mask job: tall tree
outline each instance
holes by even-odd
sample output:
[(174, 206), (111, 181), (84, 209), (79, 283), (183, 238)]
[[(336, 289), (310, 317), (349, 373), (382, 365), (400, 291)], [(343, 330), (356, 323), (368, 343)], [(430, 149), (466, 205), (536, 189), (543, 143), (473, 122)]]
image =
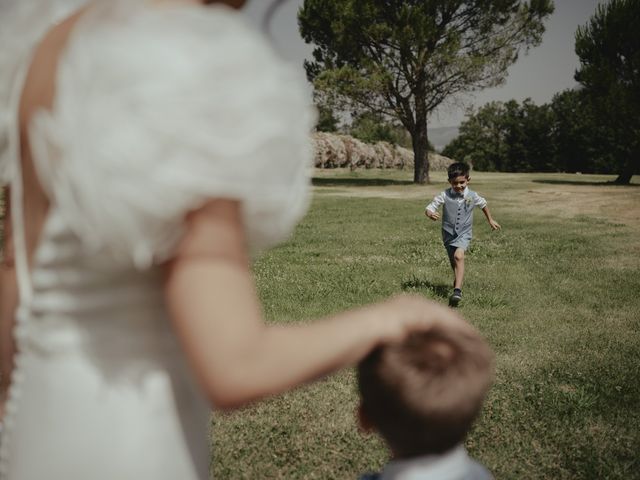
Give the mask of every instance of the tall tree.
[(494, 101), (485, 105), (478, 110), (470, 112), (467, 119), (461, 124), (458, 136), (451, 141), (443, 150), (443, 155), (454, 159), (472, 164), (474, 169), (482, 171), (507, 171), (508, 167), (507, 145), (505, 140), (507, 131), (505, 124), (506, 114), (506, 108), (502, 102)]
[(454, 95), (500, 84), (505, 79), (508, 67), (517, 59), (518, 53), (540, 43), (544, 29), (543, 20), (553, 12), (553, 1), (546, 0), (305, 0), (298, 16), (301, 33), (306, 42), (315, 44), (314, 61), (306, 63), (307, 74), (317, 89), (332, 92), (343, 99), (348, 108), (358, 111), (366, 110), (400, 121), (411, 135), (415, 161), (414, 183), (428, 183), (428, 141), (427, 124), (429, 113)]
[(619, 175), (615, 182), (621, 184), (628, 184), (634, 174), (640, 173), (640, 35), (637, 30), (640, 23), (640, 0), (611, 0), (606, 4), (599, 5), (588, 23), (577, 30), (575, 49), (581, 63), (580, 69), (576, 72), (575, 79), (585, 86), (585, 90), (591, 99), (599, 122), (613, 133), (609, 148), (619, 159)]
[(478, 170), (517, 172), (546, 171), (556, 171), (553, 136), (554, 113), (549, 105), (536, 106), (530, 99), (525, 99), (521, 105), (515, 100), (504, 102), (490, 102), (474, 113), (461, 125), (459, 135), (444, 149), (443, 154), (449, 157), (470, 162)]
[(569, 172), (600, 173), (616, 173), (618, 168), (615, 156), (609, 147), (615, 134), (610, 125), (602, 124), (598, 125), (598, 117), (592, 107), (592, 103), (583, 88), (565, 90), (555, 95), (550, 104), (553, 114), (553, 140), (556, 155), (555, 164), (559, 170)]
[(546, 104), (538, 106), (529, 99), (525, 99), (518, 111), (517, 121), (513, 123), (517, 127), (518, 134), (516, 141), (510, 144), (512, 164), (511, 171), (548, 172), (558, 171), (558, 167), (555, 163), (555, 147), (553, 133), (554, 114), (550, 106)]

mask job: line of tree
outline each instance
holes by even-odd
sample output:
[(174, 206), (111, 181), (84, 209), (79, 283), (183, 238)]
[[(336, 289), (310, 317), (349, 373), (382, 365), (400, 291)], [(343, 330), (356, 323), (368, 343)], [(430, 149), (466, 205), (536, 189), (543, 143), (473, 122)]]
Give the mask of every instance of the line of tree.
[(581, 64), (575, 76), (581, 87), (574, 90), (567, 90), (556, 95), (549, 104), (538, 106), (526, 99), (521, 105), (515, 101), (490, 103), (475, 112), (461, 125), (460, 135), (445, 148), (443, 154), (459, 160), (470, 160), (478, 170), (521, 172), (537, 171), (548, 172), (556, 171), (617, 174), (616, 183), (628, 184), (634, 174), (640, 173), (640, 36), (636, 26), (640, 24), (640, 0), (612, 0), (605, 4), (599, 5), (589, 22), (577, 30), (575, 48)]
[(553, 1), (546, 0), (305, 0), (298, 14), (300, 30), (305, 42), (314, 44), (313, 61), (305, 63), (308, 78), (313, 81), (319, 105), (339, 105), (353, 115), (369, 112), (389, 121), (397, 121), (410, 133), (414, 155), (414, 183), (428, 183), (428, 140), (427, 123), (429, 114), (444, 102), (462, 93), (498, 85), (505, 80), (508, 67), (515, 62), (520, 52), (540, 44), (544, 30), (544, 21), (553, 11)]
[(472, 163), (475, 169), (480, 171), (617, 173), (619, 166), (615, 153), (609, 149), (612, 133), (612, 127), (601, 125), (584, 90), (567, 90), (554, 96), (550, 103), (538, 106), (528, 99), (520, 103), (514, 100), (506, 102), (492, 102), (477, 110), (460, 126), (460, 134), (444, 148), (443, 155), (459, 160)]

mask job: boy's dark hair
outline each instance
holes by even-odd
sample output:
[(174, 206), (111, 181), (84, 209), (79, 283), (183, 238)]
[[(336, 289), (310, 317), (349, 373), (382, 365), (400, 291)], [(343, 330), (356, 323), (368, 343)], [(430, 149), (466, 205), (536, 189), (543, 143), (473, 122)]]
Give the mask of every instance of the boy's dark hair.
[(358, 365), (358, 384), (361, 396), (361, 407), (365, 416), (386, 441), (397, 458), (405, 458), (445, 452), (463, 441), (480, 411), (485, 396), (493, 380), (493, 354), (484, 339), (475, 330), (459, 331), (448, 328), (444, 325), (437, 325), (426, 332), (413, 334), (402, 344), (378, 347)]
[(448, 179), (450, 180), (459, 176), (469, 177), (470, 167), (467, 163), (463, 162), (454, 162), (448, 167), (447, 171), (448, 175)]

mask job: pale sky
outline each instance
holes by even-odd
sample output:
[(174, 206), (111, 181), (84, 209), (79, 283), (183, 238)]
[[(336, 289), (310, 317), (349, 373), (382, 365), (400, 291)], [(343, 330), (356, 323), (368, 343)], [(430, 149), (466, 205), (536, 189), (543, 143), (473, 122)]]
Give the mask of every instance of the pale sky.
[[(594, 12), (601, 0), (555, 0), (555, 11), (546, 23), (546, 30), (541, 45), (530, 50), (529, 55), (521, 55), (517, 62), (510, 67), (506, 83), (502, 86), (477, 92), (473, 98), (453, 98), (453, 103), (463, 103), (481, 106), (490, 101), (497, 100), (503, 101), (514, 99), (521, 101), (529, 96), (537, 105), (549, 102), (555, 93), (577, 85), (572, 76), (579, 65), (574, 49), (574, 37), (577, 26), (585, 24)], [(270, 30), (275, 46), (282, 56), (302, 68), (303, 59), (311, 57), (312, 46), (305, 44), (298, 33), (296, 14), (304, 0), (289, 0), (278, 10), (271, 23)], [(462, 107), (450, 106), (441, 109), (430, 118), (429, 128), (459, 125), (464, 118), (464, 111)], [(249, 0), (245, 11), (250, 19), (259, 24), (270, 0)]]

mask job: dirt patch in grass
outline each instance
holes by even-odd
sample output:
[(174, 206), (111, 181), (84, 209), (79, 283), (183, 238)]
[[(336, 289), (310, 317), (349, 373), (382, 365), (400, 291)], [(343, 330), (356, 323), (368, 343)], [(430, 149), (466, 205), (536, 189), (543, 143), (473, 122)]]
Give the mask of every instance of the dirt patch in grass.
[(544, 208), (545, 212), (553, 212), (556, 216), (573, 217), (580, 215), (587, 215), (596, 217), (612, 223), (620, 223), (636, 227), (640, 227), (640, 189), (628, 187), (606, 186), (562, 185), (560, 192), (557, 185), (545, 185), (527, 191), (525, 197), (526, 203), (532, 209)]
[[(473, 176), (470, 186), (488, 199), (491, 205), (504, 210), (516, 209), (522, 213), (551, 215), (555, 217), (570, 218), (582, 215), (613, 224), (618, 223), (634, 228), (640, 229), (640, 185), (620, 186), (606, 183), (602, 176), (580, 176), (581, 182), (566, 180), (574, 178), (568, 175), (550, 174), (504, 174), (476, 172)], [(316, 192), (331, 196), (365, 198), (406, 199), (423, 199), (426, 203), (436, 194), (447, 186), (445, 176), (439, 175), (432, 178), (432, 184), (423, 186), (413, 185), (402, 186), (345, 188), (327, 187), (315, 187)]]

